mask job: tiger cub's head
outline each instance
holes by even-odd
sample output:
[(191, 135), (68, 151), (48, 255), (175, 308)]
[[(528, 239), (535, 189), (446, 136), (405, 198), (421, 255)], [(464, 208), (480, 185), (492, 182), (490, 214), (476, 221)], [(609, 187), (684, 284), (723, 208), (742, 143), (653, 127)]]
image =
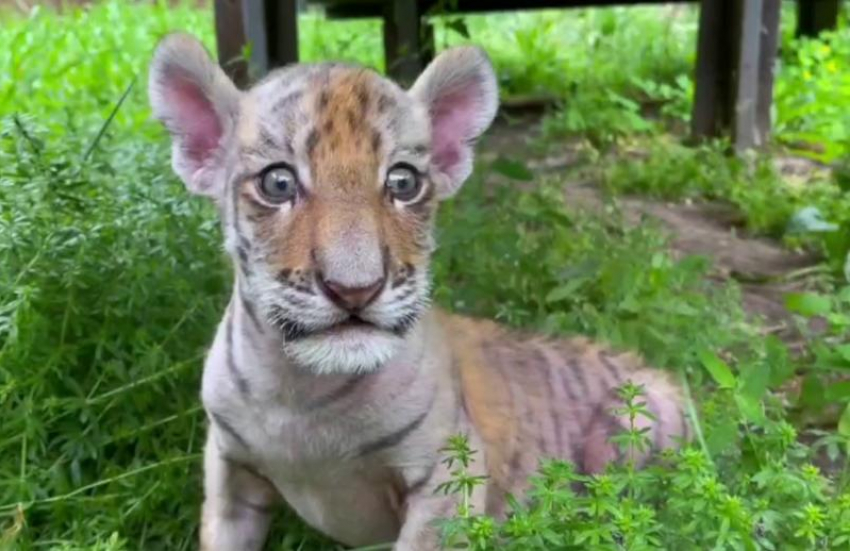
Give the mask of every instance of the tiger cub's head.
[(173, 168), (192, 192), (214, 198), (223, 219), (226, 249), (235, 261), (240, 292), (282, 336), (286, 355), (316, 372), (347, 372), (376, 369), (390, 358), (428, 304), (433, 218), (437, 202), (454, 194), (472, 170), (472, 142), (488, 128), (497, 111), (498, 93), (494, 72), (485, 52), (473, 47), (452, 48), (438, 56), (407, 91), (371, 70), (342, 64), (294, 65), (274, 72), (247, 91), (238, 90), (193, 37), (174, 33), (159, 44), (150, 69), (149, 93), (154, 115), (165, 124), (173, 139)]

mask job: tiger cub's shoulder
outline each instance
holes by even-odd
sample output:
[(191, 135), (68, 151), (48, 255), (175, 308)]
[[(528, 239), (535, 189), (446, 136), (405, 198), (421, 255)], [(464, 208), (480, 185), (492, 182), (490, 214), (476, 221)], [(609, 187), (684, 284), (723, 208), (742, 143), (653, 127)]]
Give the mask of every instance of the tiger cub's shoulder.
[(458, 368), (462, 371), (492, 370), (507, 369), (506, 376), (521, 376), (535, 369), (579, 371), (583, 375), (590, 375), (594, 380), (584, 382), (590, 386), (585, 396), (589, 398), (602, 388), (622, 385), (627, 379), (641, 384), (654, 382), (675, 387), (666, 371), (649, 367), (637, 353), (616, 349), (605, 343), (582, 336), (554, 337), (527, 331), (510, 328), (491, 320), (453, 314), (437, 310), (434, 317), (445, 336)]

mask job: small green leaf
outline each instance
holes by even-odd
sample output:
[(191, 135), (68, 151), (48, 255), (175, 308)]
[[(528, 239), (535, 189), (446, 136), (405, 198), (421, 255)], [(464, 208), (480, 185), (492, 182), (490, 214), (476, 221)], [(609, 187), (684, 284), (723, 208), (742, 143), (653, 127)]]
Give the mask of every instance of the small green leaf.
[(848, 251), (845, 260), (842, 271), (846, 281), (850, 284), (850, 251)]
[(766, 354), (765, 363), (770, 367), (769, 385), (775, 387), (780, 385), (785, 382), (793, 376), (795, 372), (795, 366), (788, 358), (788, 351), (784, 342), (774, 335), (769, 335), (765, 341), (765, 346)]
[(456, 19), (452, 19), (446, 22), (445, 25), (447, 28), (453, 30), (461, 36), (468, 39), (470, 38), (470, 34), (464, 18), (456, 18)]
[(825, 397), (827, 402), (841, 402), (850, 399), (850, 381), (841, 381), (837, 382), (833, 382), (826, 387)]
[(534, 176), (525, 164), (519, 161), (502, 157), (498, 157), (491, 165), (491, 169), (508, 178), (519, 181), (532, 181)]
[(764, 425), (766, 422), (766, 418), (761, 400), (742, 394), (736, 394), (734, 397), (740, 411), (743, 416), (749, 421), (758, 425)]
[(736, 379), (728, 365), (713, 352), (703, 349), (698, 352), (698, 356), (703, 365), (709, 372), (715, 381), (723, 388), (734, 388), (736, 385)]
[(586, 280), (585, 278), (577, 278), (568, 281), (564, 284), (556, 287), (547, 294), (545, 301), (548, 303), (559, 302), (574, 296), (576, 292)]
[(830, 297), (821, 295), (814, 293), (791, 293), (785, 296), (785, 305), (788, 310), (802, 315), (808, 317), (819, 315), (823, 315), (830, 312), (832, 305)]
[(838, 425), (838, 433), (846, 438), (850, 438), (850, 403), (845, 408), (839, 420)]
[(850, 362), (850, 344), (843, 344), (845, 345), (840, 345), (836, 347), (836, 351), (839, 356), (846, 361)]
[(247, 41), (243, 46), (240, 53), (242, 59), (248, 61), (251, 59), (253, 51), (253, 46), (254, 46), (252, 41)]
[(742, 381), (741, 392), (750, 398), (760, 400), (766, 392), (770, 375), (770, 366), (762, 364), (750, 364), (745, 368), (741, 368), (741, 376)]
[(731, 415), (730, 417), (718, 420), (716, 424), (712, 426), (712, 430), (706, 434), (706, 445), (712, 454), (718, 454), (728, 449), (735, 443), (738, 432), (738, 427)]
[(817, 407), (822, 406), (824, 400), (825, 390), (823, 383), (817, 375), (813, 374), (809, 374), (804, 378), (799, 399), (802, 406)]

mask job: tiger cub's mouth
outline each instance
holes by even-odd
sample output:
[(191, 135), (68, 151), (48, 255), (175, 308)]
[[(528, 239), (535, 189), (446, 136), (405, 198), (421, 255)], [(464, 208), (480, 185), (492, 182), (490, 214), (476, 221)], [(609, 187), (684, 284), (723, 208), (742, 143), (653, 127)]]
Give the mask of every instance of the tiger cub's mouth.
[(336, 333), (348, 330), (368, 329), (381, 330), (378, 326), (356, 315), (352, 315), (347, 318), (326, 328), (322, 332), (330, 334)]

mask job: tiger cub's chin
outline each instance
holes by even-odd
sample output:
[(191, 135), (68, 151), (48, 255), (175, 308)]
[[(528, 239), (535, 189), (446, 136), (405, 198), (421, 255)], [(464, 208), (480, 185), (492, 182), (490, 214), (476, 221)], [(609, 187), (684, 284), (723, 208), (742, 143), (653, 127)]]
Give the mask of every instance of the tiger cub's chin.
[(385, 364), (397, 353), (404, 341), (401, 337), (391, 333), (375, 330), (351, 329), (332, 333), (312, 335), (284, 344), (284, 352), (298, 364), (318, 374), (328, 374), (363, 373), (375, 371)]

